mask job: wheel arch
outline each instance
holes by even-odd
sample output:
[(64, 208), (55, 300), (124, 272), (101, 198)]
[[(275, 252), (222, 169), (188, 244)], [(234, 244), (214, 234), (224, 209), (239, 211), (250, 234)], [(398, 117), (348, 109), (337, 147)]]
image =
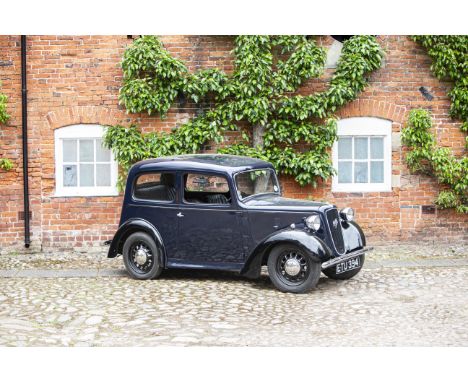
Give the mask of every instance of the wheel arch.
[(242, 275), (249, 278), (258, 278), (260, 275), (262, 265), (266, 264), (267, 261), (272, 249), (279, 245), (288, 244), (293, 245), (303, 250), (318, 262), (321, 263), (331, 258), (331, 252), (323, 241), (319, 238), (305, 231), (299, 230), (292, 230), (288, 229), (273, 233), (258, 245), (250, 254), (241, 271)]
[(143, 219), (130, 219), (120, 226), (111, 243), (108, 253), (108, 258), (113, 258), (122, 253), (124, 242), (132, 234), (136, 232), (144, 232), (150, 235), (160, 251), (160, 264), (165, 268), (166, 253), (161, 234), (159, 232), (151, 223)]

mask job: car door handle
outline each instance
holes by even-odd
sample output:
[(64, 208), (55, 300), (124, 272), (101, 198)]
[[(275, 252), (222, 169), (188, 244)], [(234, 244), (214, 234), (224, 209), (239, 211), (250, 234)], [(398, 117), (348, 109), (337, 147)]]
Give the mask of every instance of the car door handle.
[(178, 212), (177, 215), (177, 217), (185, 217), (183, 216), (185, 215), (180, 212)]

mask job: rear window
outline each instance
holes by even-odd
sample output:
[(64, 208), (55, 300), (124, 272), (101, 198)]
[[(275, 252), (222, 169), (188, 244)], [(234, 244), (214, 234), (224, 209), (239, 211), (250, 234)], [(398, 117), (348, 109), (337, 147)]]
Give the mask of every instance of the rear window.
[(151, 172), (153, 173), (146, 173), (139, 176), (136, 180), (133, 194), (135, 198), (140, 199), (158, 201), (170, 202), (175, 200), (175, 174), (172, 173)]

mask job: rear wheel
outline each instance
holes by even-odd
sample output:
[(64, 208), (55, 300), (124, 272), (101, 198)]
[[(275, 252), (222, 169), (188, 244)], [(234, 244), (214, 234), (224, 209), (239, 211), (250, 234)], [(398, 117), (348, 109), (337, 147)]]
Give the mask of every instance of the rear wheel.
[(161, 274), (162, 270), (161, 264), (159, 262), (159, 250), (151, 236), (143, 232), (137, 232), (130, 235), (126, 240), (123, 247), (123, 258), (125, 267), (127, 271), (133, 278), (143, 280), (152, 279), (157, 277)]
[(332, 279), (339, 280), (346, 280), (350, 279), (359, 273), (364, 263), (365, 255), (360, 255), (359, 258), (359, 267), (346, 272), (341, 273), (337, 274), (336, 271), (336, 266), (331, 267), (323, 270), (323, 273), (328, 277)]
[(315, 261), (311, 256), (301, 249), (292, 245), (279, 245), (272, 250), (268, 259), (268, 271), (270, 279), (277, 289), (284, 292), (299, 293), (305, 293), (311, 290), (317, 285), (320, 275), (320, 271), (321, 267), (320, 263)]

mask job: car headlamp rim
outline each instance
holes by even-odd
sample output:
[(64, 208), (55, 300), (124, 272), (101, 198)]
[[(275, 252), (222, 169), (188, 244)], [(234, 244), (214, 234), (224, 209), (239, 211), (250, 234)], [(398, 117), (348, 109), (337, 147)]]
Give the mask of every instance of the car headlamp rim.
[(305, 223), (308, 228), (312, 230), (317, 231), (320, 229), (321, 225), (321, 220), (319, 215), (317, 214), (312, 214), (305, 218)]
[(340, 214), (343, 219), (347, 221), (354, 221), (355, 216), (355, 212), (354, 209), (350, 207), (345, 207), (347, 208), (343, 208), (340, 212)]

